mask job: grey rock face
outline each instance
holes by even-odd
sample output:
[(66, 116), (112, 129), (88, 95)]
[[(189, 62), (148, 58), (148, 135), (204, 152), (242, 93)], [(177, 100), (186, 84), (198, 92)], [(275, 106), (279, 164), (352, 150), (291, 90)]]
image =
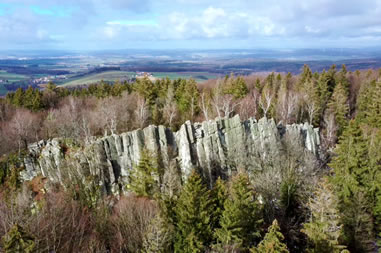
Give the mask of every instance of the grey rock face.
[(218, 174), (228, 176), (236, 169), (256, 166), (252, 158), (255, 153), (265, 157), (269, 152), (273, 154), (279, 151), (285, 138), (295, 141), (304, 150), (318, 156), (320, 142), (318, 130), (307, 124), (298, 124), (282, 126), (278, 125), (271, 119), (262, 118), (258, 121), (251, 119), (242, 122), (238, 116), (227, 119), (219, 119), (198, 123), (192, 123), (188, 121), (182, 125), (179, 131), (174, 132), (163, 126), (152, 126), (125, 133), (95, 139), (85, 147), (67, 142), (63, 139), (58, 138), (29, 145), (29, 156), (25, 160), (26, 170), (22, 172), (21, 177), (25, 180), (29, 180), (38, 175), (42, 175), (53, 182), (63, 183), (65, 178), (93, 178), (106, 194), (118, 194), (125, 189), (124, 185), (128, 184), (130, 173), (139, 161), (141, 150), (145, 148), (155, 155), (159, 156), (165, 168), (172, 162), (176, 161), (180, 169), (184, 181), (194, 168), (200, 168), (205, 177), (212, 183)]

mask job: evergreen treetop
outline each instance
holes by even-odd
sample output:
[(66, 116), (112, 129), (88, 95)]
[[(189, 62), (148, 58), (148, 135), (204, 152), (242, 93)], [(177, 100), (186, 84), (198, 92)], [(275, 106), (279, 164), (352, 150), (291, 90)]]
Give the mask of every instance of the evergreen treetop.
[(283, 243), (284, 237), (282, 233), (280, 232), (280, 228), (276, 219), (275, 219), (272, 224), (269, 228), (264, 238), (258, 245), (258, 246), (250, 250), (251, 253), (288, 253), (287, 244)]
[(175, 210), (176, 219), (177, 223), (175, 229), (176, 233), (175, 244), (174, 243), (175, 252), (204, 252), (212, 239), (212, 226), (213, 220), (211, 216), (214, 208), (210, 192), (200, 176), (197, 172), (193, 171), (184, 186), (180, 194)]

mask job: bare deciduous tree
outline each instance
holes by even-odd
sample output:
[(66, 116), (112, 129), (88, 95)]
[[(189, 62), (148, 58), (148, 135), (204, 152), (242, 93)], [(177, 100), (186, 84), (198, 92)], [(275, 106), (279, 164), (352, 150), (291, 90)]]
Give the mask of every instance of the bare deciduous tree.
[(138, 252), (142, 249), (144, 233), (145, 233), (151, 221), (158, 212), (156, 204), (151, 200), (144, 198), (139, 198), (132, 196), (127, 196), (129, 197), (122, 198), (115, 207), (115, 215), (111, 218), (112, 226), (112, 232), (114, 236), (113, 252)]
[(252, 91), (252, 92), (248, 94), (245, 98), (243, 98), (240, 104), (239, 114), (241, 117), (241, 119), (247, 119), (251, 117), (256, 117), (258, 112), (258, 98), (259, 96), (257, 91), (255, 90)]
[(206, 91), (203, 91), (200, 96), (200, 102), (199, 100), (201, 110), (203, 114), (206, 121), (210, 120), (209, 119), (210, 102), (210, 101), (207, 97)]
[(178, 113), (178, 111), (176, 103), (174, 96), (174, 91), (172, 86), (171, 85), (168, 89), (167, 95), (163, 109), (163, 114), (165, 118), (166, 121), (171, 128), (172, 126), (173, 120), (177, 117)]
[(240, 102), (235, 99), (232, 95), (228, 94), (224, 94), (222, 86), (221, 81), (219, 81), (213, 95), (212, 104), (218, 117), (221, 118), (222, 116), (224, 117), (228, 117), (232, 116), (232, 114), (237, 106), (239, 106)]
[(268, 90), (267, 90), (261, 94), (263, 95), (261, 97), (260, 95), (259, 104), (263, 112), (265, 117), (267, 117), (267, 114), (270, 108), (271, 108), (271, 104), (273, 99), (273, 94)]
[(148, 105), (147, 104), (145, 99), (141, 97), (140, 96), (137, 100), (137, 107), (135, 111), (136, 118), (138, 122), (138, 124), (140, 128), (144, 127), (145, 124), (148, 119), (149, 115)]
[(82, 124), (80, 125), (81, 131), (84, 137), (85, 141), (85, 143), (89, 143), (90, 139), (91, 135), (92, 137), (91, 130), (89, 120), (84, 116), (82, 116), (81, 122)]
[(84, 108), (83, 102), (76, 98), (72, 97), (69, 97), (62, 101), (58, 109), (55, 109), (50, 112), (49, 118), (46, 119), (44, 124), (48, 125), (50, 128), (55, 129), (56, 135), (68, 138), (80, 138), (81, 134), (81, 113)]
[(13, 117), (6, 127), (9, 132), (9, 137), (17, 140), (19, 152), (21, 151), (21, 148), (27, 148), (28, 141), (34, 140), (34, 141), (38, 140), (38, 131), (40, 127), (40, 121), (39, 117), (35, 114), (27, 110), (23, 109), (17, 109)]
[(109, 98), (107, 99), (103, 99), (98, 105), (98, 110), (99, 122), (102, 122), (104, 127), (105, 135), (107, 135), (107, 131), (109, 130), (112, 135), (116, 133), (118, 121), (117, 122), (117, 118), (118, 106), (116, 102), (118, 100), (113, 98)]
[(328, 113), (330, 114), (325, 115), (324, 119), (324, 123), (326, 127), (324, 137), (326, 145), (328, 148), (333, 146), (336, 142), (337, 138), (336, 134), (338, 129), (338, 127), (336, 123), (334, 114), (332, 113)]
[(312, 124), (315, 117), (318, 111), (318, 109), (316, 103), (313, 101), (309, 101), (311, 102), (306, 103), (306, 107), (308, 115), (309, 124)]
[(12, 202), (9, 206), (4, 201), (0, 201), (0, 217), (2, 217), (0, 224), (0, 238), (15, 224), (18, 224), (27, 230), (34, 238), (36, 252), (85, 252), (91, 249), (92, 232), (95, 230), (90, 221), (90, 215), (88, 211), (66, 196), (62, 193), (48, 193), (44, 195), (44, 199), (40, 201), (38, 205), (36, 205), (28, 188), (25, 184), (23, 190), (12, 198)]
[(282, 93), (281, 93), (278, 99), (277, 112), (279, 115), (280, 120), (285, 123), (290, 123), (298, 107), (299, 99), (299, 95), (293, 92), (286, 91)]

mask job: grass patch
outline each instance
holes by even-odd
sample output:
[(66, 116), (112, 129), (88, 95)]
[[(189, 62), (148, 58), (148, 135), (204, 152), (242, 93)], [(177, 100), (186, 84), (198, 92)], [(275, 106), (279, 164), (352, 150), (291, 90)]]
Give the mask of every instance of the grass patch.
[(133, 75), (134, 75), (134, 72), (120, 71), (107, 71), (105, 72), (93, 74), (83, 77), (76, 79), (71, 79), (61, 85), (64, 86), (71, 86), (86, 85), (99, 82), (102, 80), (107, 81), (114, 81), (122, 79), (129, 78)]
[(217, 75), (209, 74), (211, 73), (197, 72), (153, 72), (152, 75), (156, 78), (160, 79), (168, 77), (169, 79), (173, 80), (181, 78), (184, 79), (188, 79), (192, 78), (196, 80), (197, 82), (201, 82), (209, 79), (213, 79), (217, 78)]
[[(73, 86), (86, 85), (100, 82), (101, 80), (108, 81), (114, 81), (129, 78), (135, 76), (135, 72), (121, 71), (105, 71), (105, 72), (93, 74), (86, 76), (78, 78), (73, 78), (69, 79), (61, 84), (62, 86), (67, 87)], [(181, 78), (183, 79), (187, 79), (194, 78), (197, 82), (201, 82), (210, 79), (214, 79), (218, 76), (209, 73), (199, 72), (183, 72), (185, 73), (179, 72), (153, 72), (152, 74), (154, 78), (161, 79), (168, 77), (169, 79), (173, 80)]]
[(0, 80), (8, 80), (9, 83), (18, 82), (24, 80), (28, 78), (27, 76), (18, 74), (10, 73), (7, 72), (3, 70), (0, 70)]

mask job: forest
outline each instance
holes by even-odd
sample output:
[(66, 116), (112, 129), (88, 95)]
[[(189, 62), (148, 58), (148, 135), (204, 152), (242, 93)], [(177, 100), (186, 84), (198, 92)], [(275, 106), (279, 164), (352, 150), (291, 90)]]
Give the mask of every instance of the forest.
[[(334, 65), (327, 70), (314, 73), (306, 64), (299, 75), (277, 73), (243, 76), (228, 75), (223, 78), (205, 81), (199, 85), (194, 79), (163, 79), (153, 82), (146, 78), (130, 82), (101, 83), (77, 88), (64, 88), (50, 83), (42, 90), (31, 87), (10, 92), (0, 102), (0, 251), (5, 252), (254, 252), (262, 253), (279, 252), (381, 252), (381, 69), (348, 71), (345, 65), (338, 67)], [(131, 174), (127, 194), (114, 195), (100, 194), (98, 185), (72, 179), (64, 184), (52, 184), (42, 174), (27, 182), (19, 176), (25, 168), (24, 160), (30, 144), (58, 137), (79, 143), (83, 146), (90, 144), (95, 136), (108, 136), (154, 125), (163, 125), (176, 132), (186, 121), (201, 122), (222, 118), (229, 118), (239, 114), (241, 120), (267, 118), (274, 119), (277, 124), (297, 124), (306, 122), (319, 129), (321, 143), (318, 159), (312, 159), (301, 155), (288, 144), (283, 147), (283, 156), (272, 157), (255, 172), (237, 166), (230, 177), (221, 177), (210, 184), (196, 166), (186, 180), (176, 177), (176, 167), (165, 168), (158, 157), (143, 149), (138, 163)]]

